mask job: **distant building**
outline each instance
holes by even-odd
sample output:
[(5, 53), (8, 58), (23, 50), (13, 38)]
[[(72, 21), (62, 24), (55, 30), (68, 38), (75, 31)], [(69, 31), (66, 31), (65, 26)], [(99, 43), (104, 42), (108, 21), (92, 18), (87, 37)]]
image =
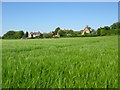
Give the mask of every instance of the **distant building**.
[(91, 32), (89, 28), (88, 29), (88, 24), (82, 32), (82, 36), (83, 35), (86, 33), (90, 33)]
[(28, 35), (29, 38), (34, 38), (32, 37), (40, 36), (42, 34), (39, 32), (30, 32)]

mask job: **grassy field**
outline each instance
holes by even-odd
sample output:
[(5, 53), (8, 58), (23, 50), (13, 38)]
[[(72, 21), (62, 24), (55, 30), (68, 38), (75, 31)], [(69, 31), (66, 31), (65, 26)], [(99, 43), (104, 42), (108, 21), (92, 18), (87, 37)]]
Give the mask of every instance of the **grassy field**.
[(75, 38), (71, 38), (43, 39), (13, 40), (4, 40), (2, 41), (3, 45), (2, 62), (2, 87), (5, 88), (18, 88), (16, 87), (25, 88), (77, 88), (108, 88), (106, 87), (113, 88), (117, 88), (118, 86), (118, 73), (117, 75), (118, 67), (118, 47), (117, 36), (113, 36), (109, 37), (93, 37)]

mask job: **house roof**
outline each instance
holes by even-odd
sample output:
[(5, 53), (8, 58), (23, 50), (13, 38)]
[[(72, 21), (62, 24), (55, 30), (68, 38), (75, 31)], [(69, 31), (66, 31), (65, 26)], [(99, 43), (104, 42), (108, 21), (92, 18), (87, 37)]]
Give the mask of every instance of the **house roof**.
[(89, 30), (89, 31), (91, 30), (87, 27), (89, 26), (87, 24), (84, 30)]

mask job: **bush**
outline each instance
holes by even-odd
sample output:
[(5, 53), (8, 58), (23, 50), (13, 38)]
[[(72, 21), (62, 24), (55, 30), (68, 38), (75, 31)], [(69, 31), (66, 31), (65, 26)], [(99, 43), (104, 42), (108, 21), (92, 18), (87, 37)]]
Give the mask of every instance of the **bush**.
[(84, 34), (86, 35), (81, 35), (81, 37), (95, 37), (99, 35), (96, 34)]
[(40, 34), (40, 36), (37, 36), (35, 37), (36, 39), (43, 38), (43, 34)]
[(66, 32), (62, 30), (60, 30), (59, 33), (60, 36), (66, 36)]
[(43, 33), (43, 38), (52, 38), (52, 33)]
[(9, 31), (5, 34), (4, 34), (2, 38), (5, 39), (19, 39), (23, 37), (24, 36), (24, 32), (22, 31)]
[(99, 35), (95, 34), (85, 34), (83, 35), (69, 35), (65, 37), (95, 37)]
[(107, 31), (103, 29), (102, 28), (100, 32), (101, 36), (103, 36), (107, 35)]

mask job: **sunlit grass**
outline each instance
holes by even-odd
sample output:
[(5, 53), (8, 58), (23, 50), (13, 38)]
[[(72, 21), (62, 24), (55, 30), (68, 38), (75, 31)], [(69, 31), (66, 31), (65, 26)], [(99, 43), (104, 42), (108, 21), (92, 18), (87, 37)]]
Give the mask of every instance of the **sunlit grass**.
[(118, 76), (117, 72), (118, 68), (117, 67), (118, 53), (117, 36), (113, 36), (115, 37), (96, 37), (72, 38), (42, 39), (38, 39), (30, 40), (32, 39), (24, 40), (3, 40), (3, 49), (2, 58), (3, 56), (2, 63), (2, 84), (3, 88), (13, 88), (11, 87), (18, 88), (16, 87), (25, 88), (35, 88), (33, 87), (40, 88), (104, 88), (108, 87), (110, 88), (114, 88), (118, 87), (118, 82), (117, 80)]

